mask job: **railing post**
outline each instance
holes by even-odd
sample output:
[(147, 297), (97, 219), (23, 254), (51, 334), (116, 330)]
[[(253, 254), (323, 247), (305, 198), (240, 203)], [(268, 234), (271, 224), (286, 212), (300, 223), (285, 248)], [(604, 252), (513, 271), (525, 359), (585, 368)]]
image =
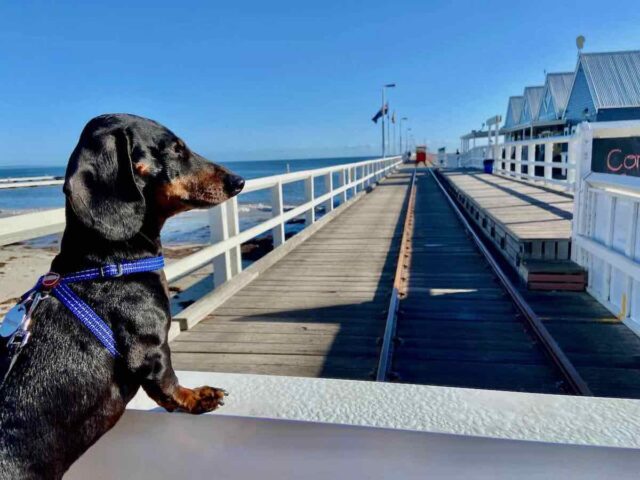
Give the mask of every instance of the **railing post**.
[[(275, 186), (271, 188), (272, 217), (282, 216), (284, 212), (282, 183), (279, 181)], [(272, 229), (273, 243), (273, 247), (275, 248), (281, 245), (285, 242), (285, 235), (284, 222), (281, 221), (277, 226)]]
[(515, 146), (515, 169), (514, 171), (516, 178), (521, 179), (523, 167), (522, 162), (522, 146), (523, 145), (519, 144)]
[(567, 152), (565, 159), (565, 163), (566, 167), (573, 166), (573, 168), (566, 168), (566, 174), (567, 182), (570, 186), (576, 182), (576, 173), (578, 166), (578, 150), (577, 146), (579, 141), (575, 138), (571, 138), (568, 143)]
[(551, 164), (553, 160), (553, 143), (545, 143), (544, 146), (545, 150), (544, 159), (545, 164), (544, 168), (544, 172), (545, 184), (547, 183), (546, 180), (552, 180), (552, 168), (553, 168)]
[(358, 192), (357, 177), (357, 167), (353, 167), (351, 170), (350, 177), (350, 182), (354, 183), (353, 189), (353, 193), (354, 197)]
[[(238, 202), (238, 197), (234, 197), (229, 201), (227, 202), (228, 206), (227, 210), (228, 230), (228, 235), (232, 238), (240, 233), (239, 225)], [(230, 256), (231, 276), (235, 276), (242, 271), (242, 265), (241, 246), (239, 245), (230, 249)]]
[[(228, 202), (224, 202), (209, 210), (210, 232), (211, 243), (214, 244), (228, 239), (229, 235), (227, 214)], [(214, 287), (218, 287), (231, 278), (231, 268), (230, 251), (226, 252), (218, 256), (213, 259), (214, 279)]]
[(306, 226), (309, 226), (313, 224), (315, 220), (315, 206), (313, 205), (314, 197), (314, 179), (313, 175), (312, 175), (304, 180), (305, 202), (312, 202), (310, 209), (305, 212), (305, 218)]
[[(349, 177), (348, 173), (348, 169), (342, 169), (341, 172), (341, 186), (345, 186), (349, 183), (348, 177)], [(340, 200), (341, 204), (342, 204), (346, 203), (347, 199), (347, 193), (346, 189), (343, 189), (342, 193), (340, 195)]]
[(508, 144), (505, 148), (505, 155), (503, 163), (503, 169), (502, 167), (503, 172), (511, 169), (512, 160), (511, 157), (512, 145)]
[(324, 182), (326, 193), (330, 193), (330, 197), (325, 203), (325, 215), (333, 210), (333, 173), (331, 172), (326, 174), (324, 178)]

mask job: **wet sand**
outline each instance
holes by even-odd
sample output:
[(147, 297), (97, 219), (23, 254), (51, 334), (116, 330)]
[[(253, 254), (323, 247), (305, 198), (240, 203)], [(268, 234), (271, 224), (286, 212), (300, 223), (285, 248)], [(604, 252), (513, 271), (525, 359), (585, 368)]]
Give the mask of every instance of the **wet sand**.
[[(4, 315), (17, 301), (22, 294), (31, 288), (39, 277), (48, 271), (52, 260), (59, 250), (57, 242), (48, 246), (37, 246), (21, 243), (3, 246), (0, 250), (0, 316)], [(171, 284), (170, 289), (172, 297), (172, 314), (177, 313), (213, 289), (213, 266), (207, 266)], [(253, 240), (242, 246), (243, 259), (250, 262), (257, 260), (272, 249), (272, 241), (270, 236), (265, 236)], [(193, 253), (206, 245), (195, 244), (191, 245), (177, 245), (167, 246), (163, 248), (166, 264), (172, 263)]]

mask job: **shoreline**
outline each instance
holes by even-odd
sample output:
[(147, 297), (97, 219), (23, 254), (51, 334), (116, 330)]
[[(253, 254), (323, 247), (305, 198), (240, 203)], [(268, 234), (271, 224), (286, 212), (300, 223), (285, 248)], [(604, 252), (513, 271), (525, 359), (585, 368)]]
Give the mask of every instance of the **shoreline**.
[[(35, 245), (28, 242), (22, 242), (3, 246), (0, 252), (0, 317), (17, 303), (21, 295), (30, 289), (39, 277), (48, 271), (52, 260), (59, 251), (59, 244), (60, 234), (50, 243), (43, 245)], [(199, 298), (213, 290), (213, 266), (208, 265), (171, 284), (169, 289), (172, 302), (171, 309), (174, 315), (194, 302)], [(266, 234), (242, 244), (241, 249), (244, 268), (268, 253), (274, 248), (271, 234)], [(163, 252), (167, 265), (183, 258), (209, 245), (205, 243), (193, 243), (189, 244), (175, 244), (163, 246)], [(287, 232), (286, 238), (293, 236), (296, 232)]]

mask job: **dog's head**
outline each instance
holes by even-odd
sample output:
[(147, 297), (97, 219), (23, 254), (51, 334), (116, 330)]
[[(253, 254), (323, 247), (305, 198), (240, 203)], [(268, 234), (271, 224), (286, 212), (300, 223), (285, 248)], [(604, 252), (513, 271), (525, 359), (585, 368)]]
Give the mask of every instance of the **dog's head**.
[(212, 163), (189, 149), (183, 141), (167, 128), (151, 120), (129, 114), (108, 114), (94, 118), (86, 125), (70, 158), (63, 190), (73, 213), (82, 224), (109, 240), (120, 241), (129, 239), (139, 232), (144, 222), (151, 215), (157, 217), (160, 226), (171, 215), (194, 208), (203, 208), (215, 206), (238, 194), (244, 186), (244, 180), (223, 167)]

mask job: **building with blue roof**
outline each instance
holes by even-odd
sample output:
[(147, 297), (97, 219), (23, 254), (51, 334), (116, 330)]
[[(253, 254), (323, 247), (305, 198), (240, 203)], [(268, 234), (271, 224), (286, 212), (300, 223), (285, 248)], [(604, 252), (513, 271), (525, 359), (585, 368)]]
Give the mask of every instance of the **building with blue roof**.
[[(509, 97), (504, 125), (499, 131), (506, 141), (513, 141), (569, 134), (577, 124), (586, 121), (597, 122), (640, 119), (640, 50), (630, 51), (591, 53), (579, 53), (576, 69), (572, 72), (547, 73), (544, 86), (530, 86), (525, 88), (522, 95)], [(469, 149), (468, 139), (488, 138), (488, 131), (482, 130), (472, 132), (461, 137), (463, 153)], [(564, 146), (561, 154), (567, 154)]]
[(640, 51), (625, 51), (621, 52), (591, 53), (583, 53), (579, 55), (572, 86), (564, 116), (567, 125), (575, 125), (584, 121), (607, 121), (640, 119)]
[(569, 97), (574, 76), (574, 72), (563, 72), (561, 73), (551, 73), (547, 74), (538, 117), (539, 123), (545, 122), (550, 125), (553, 124), (562, 124), (564, 113)]
[(524, 96), (510, 96), (507, 111), (505, 118), (504, 129), (510, 129), (519, 126), (524, 100)]

